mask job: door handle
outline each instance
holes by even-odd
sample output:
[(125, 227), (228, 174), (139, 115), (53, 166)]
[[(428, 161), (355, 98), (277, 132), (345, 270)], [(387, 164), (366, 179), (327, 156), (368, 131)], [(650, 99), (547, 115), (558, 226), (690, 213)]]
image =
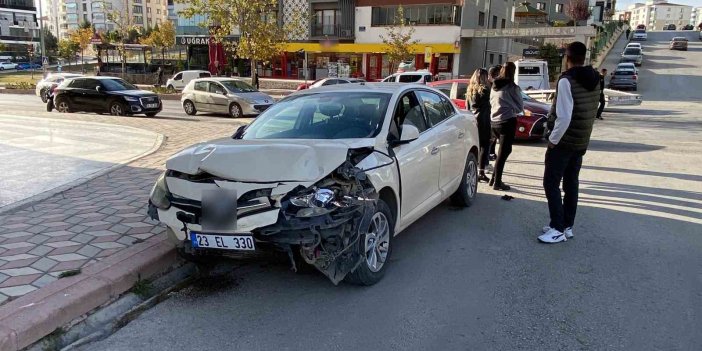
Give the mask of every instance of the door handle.
[(458, 139), (463, 139), (461, 138), (465, 137), (465, 132), (462, 131), (458, 133)]
[(431, 153), (433, 155), (435, 155), (439, 153), (440, 149), (440, 148), (435, 146), (435, 147), (432, 148)]

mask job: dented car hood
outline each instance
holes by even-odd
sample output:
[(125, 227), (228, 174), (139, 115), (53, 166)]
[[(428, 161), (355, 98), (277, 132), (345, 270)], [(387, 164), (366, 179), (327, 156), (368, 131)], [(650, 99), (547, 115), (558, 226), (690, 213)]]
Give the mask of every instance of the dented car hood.
[(217, 177), (240, 182), (259, 182), (263, 183), (280, 182), (313, 182), (321, 179), (332, 172), (346, 160), (348, 149), (373, 146), (376, 139), (352, 139), (318, 140), (298, 139), (276, 140), (269, 139), (247, 140), (225, 138), (197, 144), (183, 150), (169, 158), (166, 163), (167, 169), (191, 175), (202, 173), (208, 173)]

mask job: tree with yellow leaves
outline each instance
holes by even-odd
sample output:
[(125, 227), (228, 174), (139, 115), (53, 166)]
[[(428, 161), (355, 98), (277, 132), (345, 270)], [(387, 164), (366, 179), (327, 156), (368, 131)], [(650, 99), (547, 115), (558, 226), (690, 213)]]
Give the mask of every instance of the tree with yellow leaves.
[(92, 28), (81, 28), (74, 31), (70, 34), (70, 40), (79, 47), (81, 54), (82, 67), (82, 71), (85, 72), (84, 51), (90, 44), (91, 40), (93, 36), (93, 32)]

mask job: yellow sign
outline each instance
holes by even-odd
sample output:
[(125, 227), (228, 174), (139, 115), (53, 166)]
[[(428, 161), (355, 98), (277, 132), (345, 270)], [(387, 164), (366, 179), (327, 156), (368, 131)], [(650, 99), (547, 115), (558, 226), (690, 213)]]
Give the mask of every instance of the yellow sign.
[(432, 58), (432, 48), (428, 46), (424, 48), (424, 62), (427, 63), (431, 63)]
[[(302, 50), (308, 52), (326, 52), (349, 53), (382, 53), (386, 52), (386, 48), (385, 44), (379, 43), (341, 43), (328, 47), (319, 43), (302, 43), (293, 42), (285, 44), (285, 52), (294, 52)], [(460, 48), (455, 48), (454, 43), (439, 43), (435, 44), (416, 44), (411, 46), (412, 54), (420, 54), (424, 53), (426, 57), (431, 57), (433, 53), (460, 53)], [(430, 51), (427, 55), (427, 49)]]

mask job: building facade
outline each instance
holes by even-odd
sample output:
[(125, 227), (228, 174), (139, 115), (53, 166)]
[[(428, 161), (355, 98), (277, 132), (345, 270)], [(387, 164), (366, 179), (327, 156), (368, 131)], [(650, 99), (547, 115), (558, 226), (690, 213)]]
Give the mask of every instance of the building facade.
[(14, 0), (10, 1), (0, 1), (0, 43), (4, 44), (6, 48), (6, 52), (12, 52), (18, 55), (27, 55), (30, 46), (35, 50), (39, 42), (39, 27), (37, 21), (37, 11), (34, 0)]
[(697, 7), (692, 10), (690, 24), (694, 26), (697, 29), (699, 25), (702, 25), (702, 7)]
[(55, 17), (48, 20), (56, 23), (57, 30), (56, 34), (58, 38), (66, 38), (84, 22), (90, 22), (98, 32), (109, 31), (117, 29), (115, 23), (110, 22), (108, 18), (110, 13), (115, 12), (126, 14), (129, 18), (130, 24), (143, 28), (152, 28), (168, 19), (167, 6), (167, 0), (53, 0), (49, 3), (54, 3), (57, 8)]
[(628, 7), (627, 11), (631, 13), (631, 19), (630, 24), (634, 27), (641, 25), (645, 25), (648, 30), (662, 30), (664, 26), (672, 24), (679, 28), (690, 23), (692, 16), (692, 6), (669, 3), (664, 0), (657, 0), (644, 3), (636, 3)]

